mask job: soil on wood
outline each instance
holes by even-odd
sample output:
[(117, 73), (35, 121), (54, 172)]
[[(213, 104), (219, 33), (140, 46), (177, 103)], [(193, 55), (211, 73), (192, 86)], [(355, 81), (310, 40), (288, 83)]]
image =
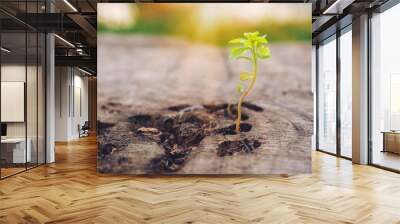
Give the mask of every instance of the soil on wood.
[(237, 153), (243, 152), (247, 153), (251, 153), (254, 150), (261, 146), (261, 143), (257, 140), (250, 139), (244, 138), (246, 139), (235, 141), (225, 141), (221, 143), (218, 145), (217, 154), (219, 156), (231, 156)]
[[(230, 125), (230, 126), (217, 129), (216, 132), (221, 134), (228, 135), (235, 135), (237, 134), (236, 129), (236, 124), (235, 124)], [(248, 123), (240, 123), (240, 124), (239, 128), (240, 132), (248, 132), (252, 129), (252, 125)]]
[[(172, 172), (178, 171), (188, 160), (192, 151), (197, 149), (197, 147), (205, 137), (212, 135), (236, 135), (235, 124), (220, 128), (218, 122), (218, 111), (226, 108), (227, 104), (199, 106), (186, 104), (168, 107), (167, 109), (176, 113), (171, 115), (153, 114), (139, 114), (128, 117), (134, 135), (143, 137), (143, 141), (153, 141), (163, 148), (164, 154), (152, 159), (147, 167), (154, 172), (159, 172), (163, 171)], [(225, 147), (219, 146), (215, 153), (219, 156), (232, 155), (238, 152), (243, 151), (249, 153), (262, 144), (257, 140), (249, 141), (246, 137), (243, 141), (231, 142), (231, 149), (225, 142)], [(113, 144), (106, 144), (101, 147), (102, 156), (110, 154), (113, 148)], [(248, 132), (252, 129), (252, 125), (248, 123), (240, 123), (240, 132)], [(254, 107), (261, 108), (256, 105), (248, 103)], [(248, 120), (250, 115), (246, 115)], [(256, 110), (259, 112), (263, 110)], [(224, 116), (228, 118), (231, 116)]]

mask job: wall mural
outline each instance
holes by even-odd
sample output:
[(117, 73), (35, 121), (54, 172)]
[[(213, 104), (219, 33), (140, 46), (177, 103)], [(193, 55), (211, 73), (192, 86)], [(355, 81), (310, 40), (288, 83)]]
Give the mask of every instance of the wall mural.
[(129, 174), (295, 174), (311, 172), (311, 138), (313, 131), (313, 97), (311, 89), (311, 4), (222, 3), (141, 3), (98, 3), (98, 171), (102, 173)]

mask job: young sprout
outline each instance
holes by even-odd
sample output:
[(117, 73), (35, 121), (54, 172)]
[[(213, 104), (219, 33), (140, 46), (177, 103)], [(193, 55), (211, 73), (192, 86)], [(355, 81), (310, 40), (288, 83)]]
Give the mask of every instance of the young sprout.
[[(237, 38), (228, 42), (235, 46), (231, 48), (231, 57), (235, 59), (243, 59), (247, 60), (252, 63), (252, 72), (242, 71), (240, 74), (240, 81), (237, 86), (237, 91), (241, 94), (238, 103), (237, 107), (236, 132), (239, 133), (240, 131), (240, 125), (242, 108), (242, 104), (245, 97), (249, 94), (253, 87), (257, 78), (258, 59), (266, 59), (270, 57), (270, 51), (267, 45), (268, 41), (265, 35), (260, 36), (260, 32), (248, 32), (243, 34), (243, 37)], [(250, 81), (246, 88), (244, 84), (249, 82)]]

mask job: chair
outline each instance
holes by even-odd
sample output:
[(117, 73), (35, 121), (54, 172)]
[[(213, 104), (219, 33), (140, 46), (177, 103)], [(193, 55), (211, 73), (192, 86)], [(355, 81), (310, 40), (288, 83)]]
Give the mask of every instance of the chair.
[(89, 132), (90, 126), (89, 121), (85, 121), (84, 126), (83, 124), (81, 128), (79, 124), (78, 126), (79, 138), (84, 137), (85, 137), (89, 136)]

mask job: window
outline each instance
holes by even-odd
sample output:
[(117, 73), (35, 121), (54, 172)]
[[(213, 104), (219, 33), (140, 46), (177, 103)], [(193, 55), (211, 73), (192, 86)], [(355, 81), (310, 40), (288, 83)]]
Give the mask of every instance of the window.
[(397, 27), (400, 20), (400, 5), (397, 5), (379, 14), (375, 14), (371, 19), (371, 38), (372, 42), (371, 55), (372, 65), (371, 76), (371, 95), (370, 102), (371, 106), (370, 117), (371, 122), (370, 129), (372, 144), (370, 159), (373, 164), (397, 170), (400, 170), (400, 76), (400, 63), (398, 55), (400, 51), (400, 33)]
[(317, 121), (318, 133), (317, 145), (319, 150), (347, 158), (352, 158), (352, 27), (351, 24), (340, 31), (338, 36), (334, 35), (319, 44), (317, 52), (318, 91), (317, 96), (317, 110), (318, 117)]
[(324, 43), (320, 44), (318, 50), (318, 149), (324, 151), (332, 153), (336, 153), (336, 74), (336, 36), (333, 36)]
[(352, 158), (352, 38), (351, 25), (342, 31), (340, 38), (340, 123), (340, 144), (340, 154), (345, 157)]

